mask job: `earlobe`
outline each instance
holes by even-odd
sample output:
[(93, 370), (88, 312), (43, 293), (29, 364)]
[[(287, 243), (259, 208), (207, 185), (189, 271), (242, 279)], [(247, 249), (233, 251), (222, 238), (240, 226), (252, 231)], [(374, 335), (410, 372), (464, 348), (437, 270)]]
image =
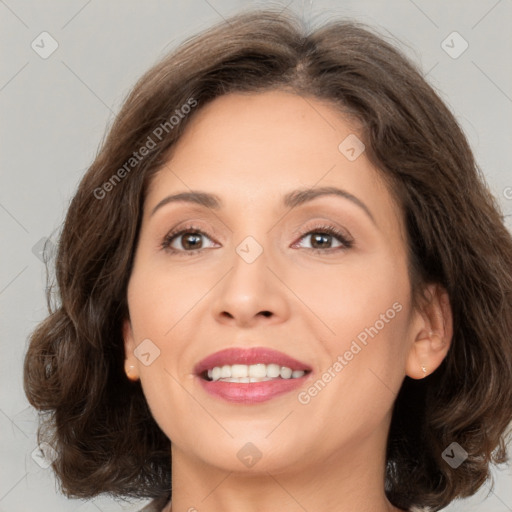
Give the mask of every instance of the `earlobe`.
[(406, 366), (406, 374), (413, 379), (421, 379), (433, 373), (440, 365), (446, 356), (450, 345), (432, 331), (430, 331), (422, 337), (415, 340), (408, 355)]
[(138, 371), (136, 365), (132, 364), (127, 360), (125, 360), (125, 372), (129, 380), (133, 381), (134, 382), (138, 380), (139, 378)]

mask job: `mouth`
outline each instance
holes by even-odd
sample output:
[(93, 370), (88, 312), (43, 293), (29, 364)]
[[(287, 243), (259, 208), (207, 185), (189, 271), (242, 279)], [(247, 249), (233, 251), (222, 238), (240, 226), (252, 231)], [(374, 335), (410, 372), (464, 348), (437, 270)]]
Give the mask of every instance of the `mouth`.
[(281, 352), (262, 347), (256, 347), (248, 349), (231, 348), (212, 354), (196, 365), (194, 372), (199, 379), (203, 388), (209, 393), (228, 401), (242, 403), (255, 403), (265, 401), (292, 390), (303, 384), (308, 375), (312, 372), (312, 368), (308, 365)]

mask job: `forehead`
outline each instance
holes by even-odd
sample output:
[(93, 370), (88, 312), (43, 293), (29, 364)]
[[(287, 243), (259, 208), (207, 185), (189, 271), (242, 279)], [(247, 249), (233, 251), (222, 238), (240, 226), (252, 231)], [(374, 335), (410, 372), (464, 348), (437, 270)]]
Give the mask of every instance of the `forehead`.
[(157, 172), (148, 189), (146, 209), (152, 209), (166, 194), (189, 189), (206, 190), (227, 200), (222, 203), (257, 204), (267, 208), (271, 200), (277, 202), (291, 189), (324, 186), (341, 187), (364, 201), (374, 212), (375, 216), (399, 225), (401, 217), (381, 174), (367, 159), (360, 139), (358, 123), (344, 116), (331, 103), (310, 97), (306, 97), (283, 91), (272, 91), (260, 93), (232, 93), (217, 98), (198, 110), (173, 148), (169, 161)]

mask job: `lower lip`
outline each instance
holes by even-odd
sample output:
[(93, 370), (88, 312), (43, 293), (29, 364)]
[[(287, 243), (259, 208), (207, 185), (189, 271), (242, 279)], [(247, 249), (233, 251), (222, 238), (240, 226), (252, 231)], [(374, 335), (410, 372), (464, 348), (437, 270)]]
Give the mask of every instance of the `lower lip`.
[(303, 385), (306, 379), (311, 374), (307, 374), (301, 378), (279, 379), (250, 383), (234, 383), (218, 381), (208, 381), (200, 377), (198, 377), (202, 386), (208, 393), (221, 398), (229, 402), (249, 404), (267, 401), (282, 394), (290, 392)]

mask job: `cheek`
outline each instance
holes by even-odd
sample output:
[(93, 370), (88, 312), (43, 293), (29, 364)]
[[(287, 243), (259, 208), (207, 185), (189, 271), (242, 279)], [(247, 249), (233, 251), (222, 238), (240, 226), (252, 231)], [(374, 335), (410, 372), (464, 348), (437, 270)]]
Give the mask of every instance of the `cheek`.
[(318, 323), (323, 324), (329, 336), (340, 340), (350, 338), (379, 321), (382, 314), (389, 310), (388, 316), (395, 323), (394, 319), (400, 316), (396, 310), (401, 308), (393, 304), (399, 303), (404, 309), (410, 300), (409, 281), (405, 261), (383, 249), (371, 253), (347, 255), (347, 259), (336, 265), (317, 265), (306, 268), (292, 269), (286, 272), (286, 281), (290, 283), (296, 297), (314, 313)]
[(150, 352), (149, 362), (143, 357), (139, 366), (140, 379), (146, 399), (156, 421), (169, 436), (172, 431), (173, 411), (190, 407), (190, 397), (183, 389), (182, 384), (186, 384), (192, 373), (185, 356), (198, 323), (189, 321), (194, 318), (194, 311), (203, 305), (199, 302), (211, 286), (204, 277), (174, 269), (161, 270), (150, 264), (142, 265), (134, 269), (128, 287), (128, 300), (134, 336), (134, 343), (136, 347), (146, 343), (144, 352)]
[(140, 335), (150, 337), (150, 334), (158, 338), (162, 338), (170, 336), (173, 329), (194, 307), (198, 305), (201, 299), (212, 287), (215, 281), (202, 274), (201, 278), (195, 273), (171, 268), (165, 269), (152, 268), (150, 265), (143, 271), (134, 272), (128, 292), (128, 297), (132, 322)]
[(309, 274), (293, 289), (316, 316), (310, 316), (310, 328), (314, 329), (321, 342), (324, 354), (323, 363), (326, 370), (338, 360), (338, 365), (330, 371), (341, 376), (331, 388), (349, 392), (354, 396), (364, 397), (363, 390), (370, 391), (373, 385), (383, 387), (381, 380), (392, 389), (397, 390), (404, 376), (410, 302), (410, 287), (405, 260), (401, 260), (395, 255), (382, 252), (363, 257), (347, 260), (347, 264), (321, 268), (316, 275)]

